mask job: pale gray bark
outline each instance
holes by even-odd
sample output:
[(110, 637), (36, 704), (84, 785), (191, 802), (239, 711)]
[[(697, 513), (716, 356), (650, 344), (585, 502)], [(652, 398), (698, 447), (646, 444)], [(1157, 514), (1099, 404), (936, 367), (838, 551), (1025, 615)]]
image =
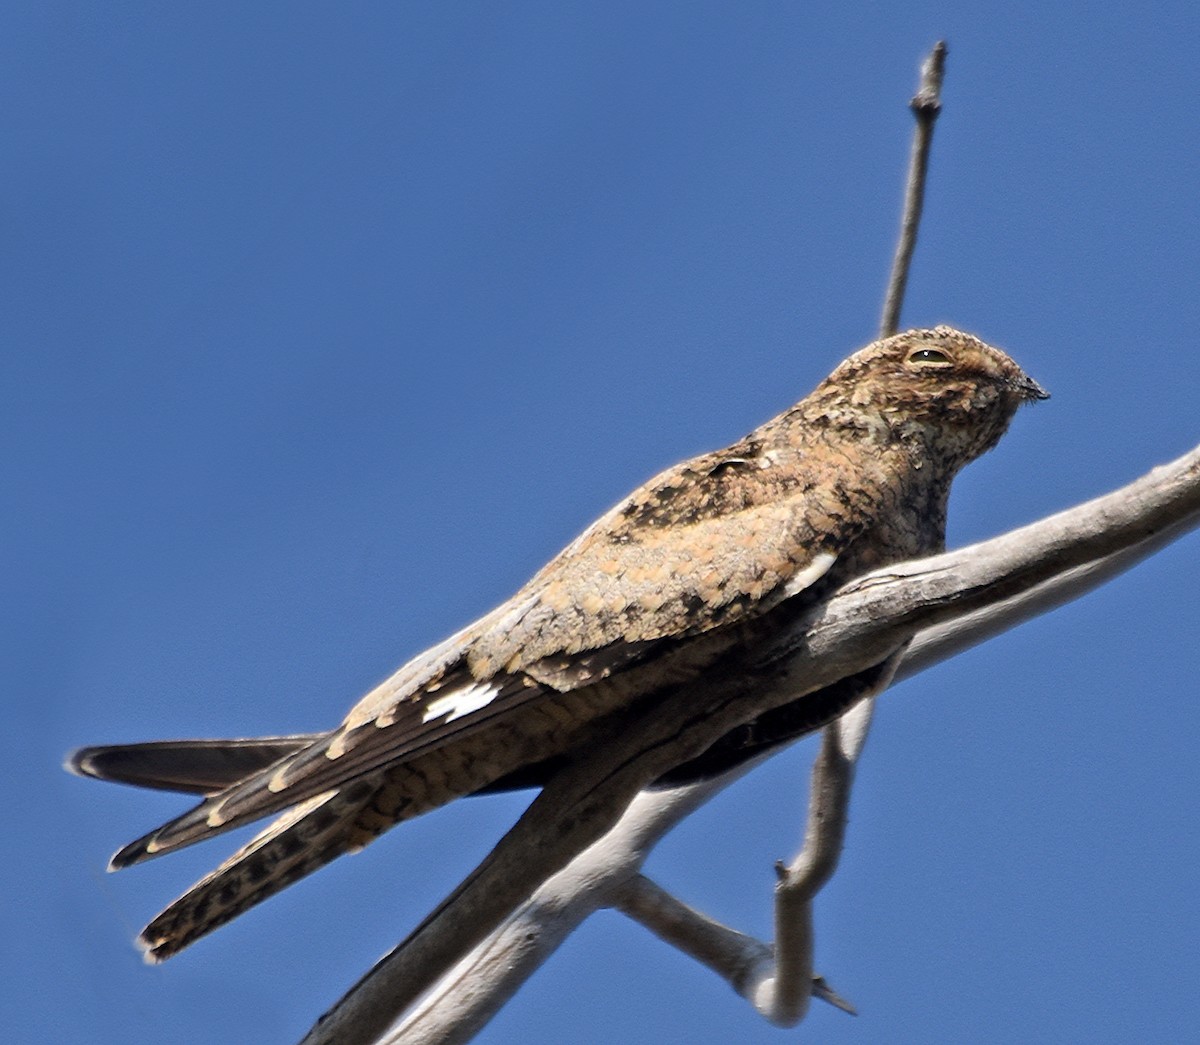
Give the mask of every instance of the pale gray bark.
[(635, 715), (584, 759), (551, 782), (495, 850), (407, 940), (378, 963), (304, 1039), (306, 1045), (467, 1041), (586, 916), (600, 907), (617, 906), (718, 972), (769, 1018), (790, 1021), (784, 1007), (801, 1008), (794, 986), (803, 979), (819, 997), (824, 987), (807, 980), (808, 968), (787, 972), (787, 1005), (780, 1005), (774, 949), (717, 924), (637, 881), (646, 854), (668, 829), (737, 776), (664, 791), (637, 792), (669, 767), (687, 760), (739, 722), (876, 663), (909, 641), (897, 675), (903, 678), (1093, 588), (1200, 523), (1200, 447), (1119, 490), (994, 539), (928, 559), (886, 567), (846, 585), (764, 655), (779, 660), (768, 679), (721, 681), (700, 691), (672, 693), (650, 714)]

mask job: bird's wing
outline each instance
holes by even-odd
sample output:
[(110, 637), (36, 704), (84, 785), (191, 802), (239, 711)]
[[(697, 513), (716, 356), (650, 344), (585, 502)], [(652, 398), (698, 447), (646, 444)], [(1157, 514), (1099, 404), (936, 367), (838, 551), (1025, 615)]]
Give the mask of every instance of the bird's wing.
[(581, 687), (645, 661), (672, 643), (761, 612), (811, 586), (828, 572), (847, 533), (828, 523), (841, 502), (835, 491), (826, 497), (793, 466), (786, 487), (778, 488), (746, 470), (767, 468), (749, 442), (665, 471), (601, 518), (500, 608), (410, 663), (360, 701), (339, 728), (205, 800), (199, 806), (125, 847), (112, 858), (112, 868), (126, 866), (306, 801), (394, 764), (411, 761), (519, 712), (530, 703)]
[(191, 810), (122, 848), (111, 858), (110, 867), (116, 869), (165, 853), (347, 786), (391, 764), (413, 758), (483, 728), (497, 716), (511, 713), (542, 693), (542, 687), (510, 674), (478, 684), (461, 663), (441, 678), (414, 689), (395, 712), (392, 726), (379, 727), (375, 718), (323, 734), (290, 755), (255, 772), (201, 802)]

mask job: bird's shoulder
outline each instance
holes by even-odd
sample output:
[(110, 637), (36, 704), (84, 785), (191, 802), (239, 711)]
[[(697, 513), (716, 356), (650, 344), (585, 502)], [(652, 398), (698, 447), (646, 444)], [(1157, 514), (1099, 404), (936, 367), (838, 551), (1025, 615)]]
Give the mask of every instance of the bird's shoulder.
[(819, 580), (868, 524), (881, 473), (876, 454), (831, 440), (766, 438), (761, 429), (728, 447), (690, 459), (660, 473), (618, 503), (542, 569), (514, 599), (522, 614), (479, 636), (473, 644), (472, 663), (481, 677), (498, 668), (528, 670), (547, 661), (610, 665), (609, 650), (617, 660), (660, 640), (686, 638), (764, 611)]

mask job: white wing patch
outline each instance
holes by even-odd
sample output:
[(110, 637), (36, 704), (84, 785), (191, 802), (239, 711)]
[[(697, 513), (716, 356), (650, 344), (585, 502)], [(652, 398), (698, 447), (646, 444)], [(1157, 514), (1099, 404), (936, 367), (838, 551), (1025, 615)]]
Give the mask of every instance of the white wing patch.
[(793, 596), (812, 585), (827, 573), (837, 558), (835, 554), (827, 552), (823, 552), (816, 555), (808, 566), (795, 574), (784, 584), (783, 589), (785, 598)]
[(500, 686), (493, 682), (473, 684), (453, 690), (429, 702), (421, 722), (426, 723), (445, 714), (447, 723), (486, 707), (500, 693)]

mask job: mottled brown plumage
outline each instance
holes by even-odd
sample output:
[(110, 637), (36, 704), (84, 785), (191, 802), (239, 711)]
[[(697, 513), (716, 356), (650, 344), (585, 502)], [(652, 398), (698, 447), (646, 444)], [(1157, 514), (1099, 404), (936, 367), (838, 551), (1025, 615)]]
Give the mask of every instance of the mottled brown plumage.
[[(74, 756), (73, 769), (90, 775), (211, 793), (199, 806), (119, 851), (111, 866), (123, 867), (276, 812), (284, 815), (155, 919), (142, 935), (151, 957), (160, 959), (340, 854), (360, 847), (394, 824), (479, 789), (540, 781), (569, 755), (587, 725), (671, 684), (697, 682), (735, 653), (743, 658), (794, 618), (792, 612), (866, 569), (942, 549), (950, 481), (962, 467), (998, 442), (1020, 404), (1046, 395), (1008, 356), (967, 334), (942, 326), (883, 339), (853, 355), (801, 402), (724, 450), (697, 457), (660, 474), (598, 520), (505, 604), (450, 639), (419, 656), (360, 701), (342, 725), (328, 734), (247, 742), (202, 742), (85, 749)], [(836, 701), (809, 705), (758, 724), (762, 736), (778, 737), (814, 727), (862, 694), (850, 685)], [(719, 765), (742, 756), (738, 740), (730, 739)]]

